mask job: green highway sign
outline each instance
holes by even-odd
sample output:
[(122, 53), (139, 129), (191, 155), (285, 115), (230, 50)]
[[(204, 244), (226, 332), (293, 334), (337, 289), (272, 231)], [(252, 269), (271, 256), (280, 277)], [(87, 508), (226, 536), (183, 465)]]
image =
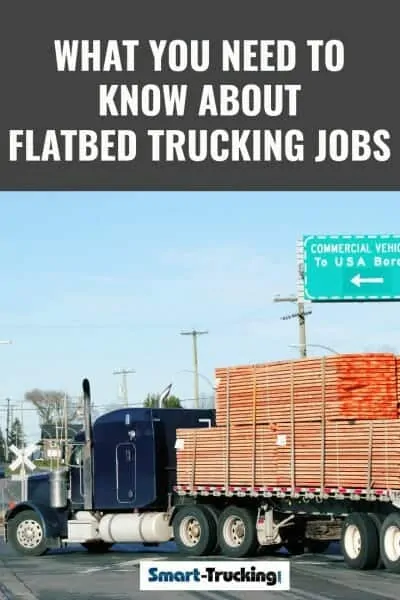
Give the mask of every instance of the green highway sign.
[(303, 241), (304, 299), (312, 302), (357, 301), (379, 301), (400, 300), (400, 235), (305, 235)]

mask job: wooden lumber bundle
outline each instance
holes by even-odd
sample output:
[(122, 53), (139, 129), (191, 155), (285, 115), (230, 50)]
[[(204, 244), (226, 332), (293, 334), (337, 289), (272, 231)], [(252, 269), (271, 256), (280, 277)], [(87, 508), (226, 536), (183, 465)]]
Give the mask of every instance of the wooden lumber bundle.
[(264, 486), (302, 488), (312, 487), (329, 488), (400, 489), (400, 420), (366, 421), (351, 423), (319, 421), (283, 423), (276, 426), (256, 425), (245, 425), (196, 430), (179, 430), (176, 437), (183, 442), (183, 447), (177, 451), (177, 485), (260, 487)]
[(183, 442), (183, 448), (177, 451), (177, 485), (202, 486), (325, 488), (400, 489), (400, 425), (398, 401), (400, 397), (400, 358), (390, 354), (358, 354), (337, 356), (216, 369), (218, 385), (216, 398), (217, 428), (197, 430), (180, 430), (177, 435)]
[(400, 356), (396, 356), (395, 358), (396, 362), (396, 381), (397, 387), (396, 385), (397, 391), (397, 396), (398, 414), (400, 419)]
[(218, 483), (224, 479), (225, 470), (228, 466), (227, 454), (225, 445), (226, 441), (226, 430), (223, 428), (218, 428), (200, 429), (182, 429), (177, 431), (177, 439), (180, 443), (176, 450), (177, 462), (177, 485), (204, 485), (210, 482), (214, 481)]
[(397, 419), (399, 415), (400, 382), (397, 372), (400, 363), (393, 354), (378, 353), (331, 356), (313, 359), (303, 359), (255, 365), (216, 369), (215, 373), (218, 384), (216, 395), (217, 425), (224, 426), (228, 423), (241, 425), (253, 423), (277, 423), (288, 422), (293, 418), (297, 421), (309, 421), (324, 414), (327, 420), (346, 420)]

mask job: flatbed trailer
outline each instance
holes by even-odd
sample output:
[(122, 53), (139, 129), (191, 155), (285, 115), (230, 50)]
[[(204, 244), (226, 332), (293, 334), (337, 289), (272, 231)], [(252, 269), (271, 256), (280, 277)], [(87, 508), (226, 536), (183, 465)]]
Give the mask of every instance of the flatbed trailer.
[[(298, 554), (308, 550), (312, 552), (322, 552), (334, 541), (340, 541), (345, 561), (350, 568), (363, 570), (385, 567), (392, 572), (400, 573), (400, 493), (381, 489), (330, 489), (306, 488), (299, 489), (266, 487), (262, 488), (210, 486), (176, 486), (175, 490), (185, 508), (186, 517), (195, 505), (201, 511), (210, 507), (216, 518), (217, 536), (219, 547), (225, 555), (236, 558), (244, 558), (255, 554), (273, 552), (284, 546), (290, 553)], [(174, 522), (180, 552), (196, 554), (196, 549), (190, 551), (179, 535), (179, 522)], [(181, 520), (178, 511), (176, 519)], [(212, 528), (210, 535), (214, 536)]]

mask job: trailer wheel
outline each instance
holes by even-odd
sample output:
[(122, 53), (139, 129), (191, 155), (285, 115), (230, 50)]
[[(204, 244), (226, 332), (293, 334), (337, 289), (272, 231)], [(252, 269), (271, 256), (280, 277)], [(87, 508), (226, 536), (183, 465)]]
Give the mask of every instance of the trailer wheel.
[(256, 555), (258, 547), (258, 543), (256, 527), (256, 515), (254, 511), (239, 507), (228, 507), (221, 512), (218, 524), (218, 541), (223, 555), (233, 558), (241, 558), (249, 556)]
[(200, 556), (209, 555), (216, 546), (217, 536), (217, 527), (215, 517), (207, 507), (201, 506), (185, 506), (179, 509), (173, 521), (174, 541), (180, 553), (195, 556)]
[(360, 513), (353, 513), (348, 516), (343, 523), (341, 541), (341, 548), (346, 563), (350, 568), (363, 570), (374, 569), (378, 563), (379, 555), (379, 538), (376, 523), (372, 520), (368, 514)]
[[(378, 538), (380, 539), (380, 534), (382, 526), (383, 523), (385, 519), (385, 515), (383, 515), (379, 513), (368, 513), (369, 517), (372, 519), (376, 526), (378, 534)], [(377, 561), (376, 569), (384, 569), (385, 567), (381, 554), (381, 552), (379, 552), (378, 563)], [(380, 542), (379, 545), (380, 547)]]
[(11, 545), (18, 553), (23, 555), (38, 556), (45, 554), (48, 549), (44, 532), (44, 528), (41, 520), (39, 516), (35, 511), (29, 510), (24, 510), (11, 519), (7, 525), (8, 539)]
[(109, 551), (113, 545), (112, 543), (108, 543), (101, 541), (98, 541), (94, 542), (88, 542), (80, 544), (90, 553), (93, 554), (101, 554), (105, 553)]
[(387, 570), (394, 573), (400, 573), (400, 514), (395, 512), (388, 515), (383, 522), (380, 533), (380, 549), (382, 560)]

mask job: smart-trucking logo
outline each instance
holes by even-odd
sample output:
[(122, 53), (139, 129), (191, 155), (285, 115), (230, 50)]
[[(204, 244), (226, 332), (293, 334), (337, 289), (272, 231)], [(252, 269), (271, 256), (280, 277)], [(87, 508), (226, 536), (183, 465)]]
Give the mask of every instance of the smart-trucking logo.
[(181, 590), (208, 590), (213, 591), (234, 589), (244, 591), (248, 590), (257, 591), (286, 591), (290, 590), (290, 566), (289, 561), (262, 561), (253, 563), (237, 561), (197, 562), (188, 561), (164, 562), (162, 569), (159, 562), (147, 561), (140, 562), (140, 591), (146, 591), (162, 590), (166, 591)]

